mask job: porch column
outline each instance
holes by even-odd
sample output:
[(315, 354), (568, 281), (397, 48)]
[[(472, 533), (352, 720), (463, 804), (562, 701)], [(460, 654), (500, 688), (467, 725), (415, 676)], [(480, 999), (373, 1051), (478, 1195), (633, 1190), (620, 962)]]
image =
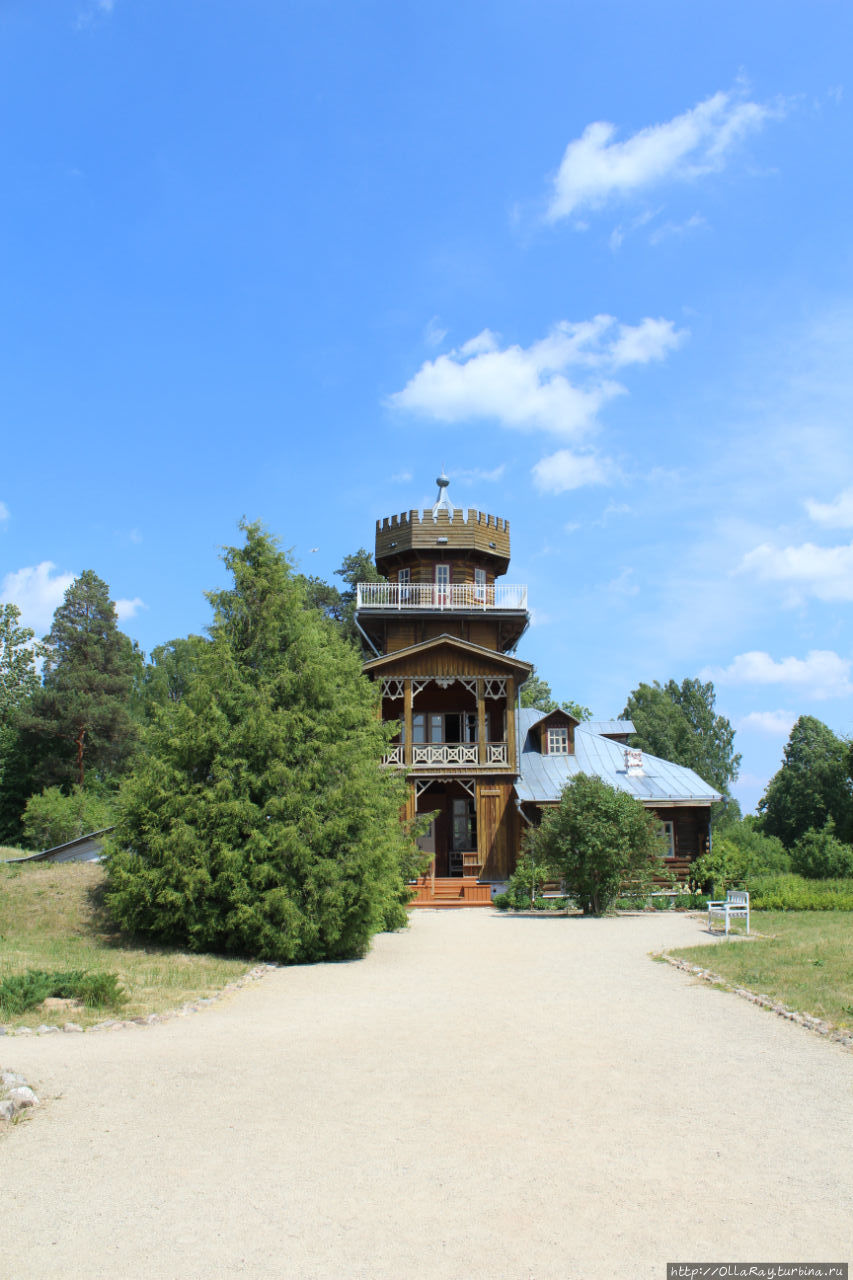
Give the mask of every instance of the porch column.
[(406, 767), (410, 767), (412, 763), (413, 706), (412, 681), (410, 677), (405, 677), (404, 682), (404, 763)]
[(516, 683), (514, 677), (507, 677), (506, 690), (507, 705), (506, 710), (506, 731), (508, 763), (510, 767), (515, 768), (516, 756)]
[(481, 766), (487, 763), (486, 725), (485, 712), (484, 679), (480, 676), (477, 680), (477, 705), (478, 727), (478, 761)]

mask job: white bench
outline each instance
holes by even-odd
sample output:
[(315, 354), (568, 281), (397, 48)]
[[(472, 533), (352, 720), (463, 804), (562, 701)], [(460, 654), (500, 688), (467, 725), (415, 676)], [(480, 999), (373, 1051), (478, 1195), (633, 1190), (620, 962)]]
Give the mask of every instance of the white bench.
[(723, 916), (725, 920), (725, 935), (728, 936), (730, 929), (730, 920), (735, 917), (746, 918), (746, 933), (749, 934), (749, 919), (750, 915), (749, 900), (749, 892), (741, 890), (729, 890), (724, 901), (709, 901), (707, 905), (708, 911), (708, 927), (710, 931), (713, 916)]

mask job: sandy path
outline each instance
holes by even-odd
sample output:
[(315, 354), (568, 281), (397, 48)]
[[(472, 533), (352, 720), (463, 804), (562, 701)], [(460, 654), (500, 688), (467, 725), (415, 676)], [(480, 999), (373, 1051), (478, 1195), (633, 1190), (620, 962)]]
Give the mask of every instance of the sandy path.
[(409, 932), (380, 938), (366, 962), (283, 970), (196, 1016), (147, 1029), (0, 1041), (0, 1062), (28, 1076), (49, 1104), (0, 1144), (0, 1274), (4, 1280), (208, 1280), (234, 1276), (336, 1280), (387, 1278), (534, 1280), (664, 1277), (666, 1260), (836, 1261), (853, 1259), (853, 1053), (646, 957), (649, 950), (707, 938), (698, 920), (655, 916), (603, 921), (507, 918), (488, 911), (416, 913)]

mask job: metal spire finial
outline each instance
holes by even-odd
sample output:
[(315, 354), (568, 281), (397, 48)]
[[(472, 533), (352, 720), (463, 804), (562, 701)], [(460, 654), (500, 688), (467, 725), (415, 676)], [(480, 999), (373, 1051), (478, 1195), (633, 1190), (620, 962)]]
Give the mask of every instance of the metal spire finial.
[(439, 511), (443, 510), (447, 513), (452, 522), (454, 507), (447, 493), (447, 489), (450, 483), (450, 480), (446, 473), (443, 466), (441, 473), (437, 478), (438, 492), (436, 501), (432, 509), (433, 519), (437, 518)]

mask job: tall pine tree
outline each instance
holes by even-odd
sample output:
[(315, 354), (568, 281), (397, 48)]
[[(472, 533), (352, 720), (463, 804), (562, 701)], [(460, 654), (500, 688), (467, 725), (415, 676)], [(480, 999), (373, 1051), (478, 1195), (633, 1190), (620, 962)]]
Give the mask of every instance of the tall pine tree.
[(141, 668), (141, 657), (129, 638), (118, 629), (116, 612), (106, 584), (89, 569), (71, 584), (55, 613), (51, 629), (44, 641), (43, 683), (32, 700), (24, 725), (40, 757), (40, 783), (65, 786), (82, 785), (89, 779), (107, 780), (122, 772), (132, 752), (136, 733), (130, 710), (134, 684)]
[(362, 955), (375, 931), (404, 923), (405, 884), (417, 852), (398, 822), (406, 785), (380, 762), (390, 734), (377, 715), (376, 689), (361, 675), (359, 656), (335, 626), (305, 604), (305, 586), (261, 525), (244, 525), (245, 546), (227, 548), (224, 557), (234, 585), (209, 595), (214, 611), (209, 643), (195, 646), (179, 697), (156, 704), (132, 777), (123, 784), (114, 851), (109, 862), (108, 906), (124, 927), (196, 949), (231, 951), (291, 963)]

